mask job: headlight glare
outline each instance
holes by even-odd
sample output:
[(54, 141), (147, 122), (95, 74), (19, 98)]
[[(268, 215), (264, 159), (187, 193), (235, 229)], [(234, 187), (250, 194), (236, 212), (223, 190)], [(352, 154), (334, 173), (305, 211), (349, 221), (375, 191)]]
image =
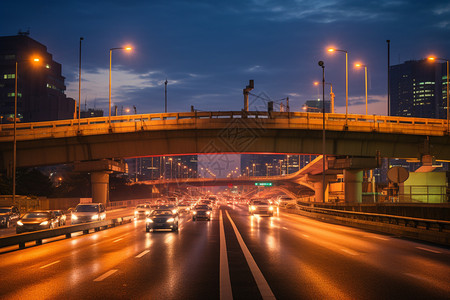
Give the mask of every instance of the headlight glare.
[(74, 214), (72, 212), (71, 218), (72, 220), (76, 220), (79, 218)]
[(146, 223), (153, 223), (153, 220), (151, 218), (147, 218), (146, 221)]
[(166, 222), (172, 223), (173, 221), (174, 223), (174, 218), (169, 218)]
[(48, 225), (48, 221), (44, 221), (40, 223), (41, 226), (45, 226)]
[(95, 215), (94, 215), (90, 218), (93, 220), (98, 220), (99, 219), (99, 215), (97, 214)]
[(20, 221), (18, 221), (17, 224), (19, 226), (23, 226), (23, 223)]

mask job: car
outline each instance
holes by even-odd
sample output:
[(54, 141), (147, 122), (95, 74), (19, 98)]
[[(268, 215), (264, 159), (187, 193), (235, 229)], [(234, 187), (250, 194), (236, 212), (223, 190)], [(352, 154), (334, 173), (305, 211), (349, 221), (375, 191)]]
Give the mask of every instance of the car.
[(178, 204), (178, 208), (179, 212), (189, 212), (191, 208), (191, 207), (190, 203), (186, 202), (181, 202)]
[(146, 232), (153, 231), (157, 229), (169, 229), (173, 231), (178, 231), (178, 221), (179, 223), (178, 213), (174, 213), (171, 209), (157, 209), (152, 211), (146, 219)]
[(138, 205), (137, 205), (134, 211), (134, 215), (136, 219), (145, 218), (151, 213), (152, 209), (153, 208), (149, 205), (151, 204), (140, 204)]
[(1, 207), (0, 208), (0, 226), (3, 227), (8, 228), (11, 226), (16, 224), (20, 217), (20, 213), (18, 208), (15, 206), (3, 206)]
[(75, 224), (90, 222), (104, 220), (106, 219), (106, 209), (102, 203), (79, 203), (76, 207), (72, 213), (71, 218), (72, 225)]
[(61, 210), (53, 210), (54, 213), (58, 219), (58, 225), (61, 226), (65, 226), (66, 224), (66, 218), (67, 218), (65, 213)]
[(176, 205), (172, 204), (167, 204), (163, 205), (159, 205), (157, 209), (167, 209), (172, 210), (173, 214), (178, 213), (178, 207)]
[(265, 200), (251, 200), (249, 204), (249, 213), (252, 215), (256, 214), (260, 215), (264, 215), (273, 216), (274, 208), (270, 203), (269, 201)]
[(212, 209), (209, 205), (205, 204), (197, 204), (192, 210), (192, 220), (195, 221), (199, 219), (205, 219), (209, 221), (211, 220), (212, 210)]
[(58, 218), (55, 213), (49, 210), (39, 210), (35, 211), (29, 212), (25, 214), (17, 221), (16, 232), (17, 234), (21, 233), (26, 232), (36, 231), (46, 229), (52, 229), (58, 227)]

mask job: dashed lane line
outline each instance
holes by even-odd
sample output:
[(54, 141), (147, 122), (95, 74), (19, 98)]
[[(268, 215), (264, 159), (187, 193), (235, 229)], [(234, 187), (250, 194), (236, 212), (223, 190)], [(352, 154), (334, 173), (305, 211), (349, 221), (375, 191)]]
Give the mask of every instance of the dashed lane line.
[(117, 269), (113, 269), (107, 272), (95, 279), (93, 280), (96, 282), (102, 281), (113, 274), (118, 271)]
[(60, 262), (60, 260), (56, 260), (58, 261), (55, 261), (46, 265), (40, 267), (40, 269), (43, 269), (58, 263)]
[(140, 258), (149, 253), (150, 251), (151, 250), (146, 250), (142, 252), (136, 256), (134, 257), (136, 258)]
[(418, 249), (433, 253), (439, 254), (442, 253), (442, 252), (434, 250), (427, 248), (419, 247), (415, 247)]

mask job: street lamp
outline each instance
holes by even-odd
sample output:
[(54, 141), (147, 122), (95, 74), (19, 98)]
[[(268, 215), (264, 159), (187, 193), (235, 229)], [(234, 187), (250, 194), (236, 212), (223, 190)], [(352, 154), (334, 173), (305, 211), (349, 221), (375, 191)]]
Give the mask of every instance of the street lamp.
[(446, 79), (447, 79), (446, 87), (446, 91), (447, 109), (447, 131), (448, 135), (450, 131), (449, 122), (450, 114), (449, 91), (449, 61), (448, 59), (432, 57), (427, 58), (431, 61), (435, 61), (438, 60), (442, 61), (446, 61), (447, 73)]
[[(322, 148), (323, 156), (322, 158), (323, 162), (322, 183), (323, 186), (322, 191), (322, 197), (323, 202), (325, 202), (325, 198), (326, 180), (325, 174), (326, 162), (326, 157), (325, 150), (326, 146), (325, 133), (325, 103), (323, 100), (323, 109), (322, 113), (323, 119), (322, 142)], [(324, 70), (325, 66), (323, 61), (319, 61), (318, 64), (322, 69), (322, 82), (323, 98), (325, 94), (325, 81)]]
[[(83, 37), (80, 37), (79, 44), (79, 76), (78, 95), (78, 130), (80, 130), (80, 113), (81, 91), (81, 53), (82, 47), (81, 49)], [(77, 117), (77, 106), (75, 101), (75, 117)]]
[(18, 63), (21, 62), (26, 62), (31, 61), (35, 63), (39, 62), (41, 60), (40, 59), (36, 57), (29, 60), (16, 61), (15, 64), (15, 82), (14, 103), (14, 114), (13, 147), (13, 168), (12, 172), (13, 178), (13, 188), (12, 186), (13, 192), (13, 204), (15, 204), (16, 188), (16, 172), (17, 150), (17, 106), (18, 84)]
[(130, 47), (117, 47), (115, 48), (111, 48), (110, 50), (109, 69), (109, 124), (111, 127), (111, 78), (112, 60), (112, 51), (115, 50), (123, 50), (130, 51), (133, 49)]
[(346, 125), (347, 127), (348, 109), (348, 52), (345, 50), (340, 50), (332, 48), (329, 48), (328, 51), (331, 52), (343, 52), (345, 53), (346, 61)]
[(367, 66), (359, 63), (356, 63), (355, 65), (357, 68), (364, 67), (365, 71), (365, 98), (366, 112), (366, 116), (368, 113), (368, 105), (367, 88)]

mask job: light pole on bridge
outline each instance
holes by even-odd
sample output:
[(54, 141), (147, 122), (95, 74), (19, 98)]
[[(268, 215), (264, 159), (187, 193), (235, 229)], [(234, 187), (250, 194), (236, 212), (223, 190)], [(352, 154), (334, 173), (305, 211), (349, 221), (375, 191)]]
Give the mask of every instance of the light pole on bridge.
[(112, 51), (115, 50), (122, 50), (131, 51), (132, 49), (132, 47), (117, 47), (115, 48), (111, 48), (109, 52), (110, 52), (109, 61), (109, 126), (111, 126), (111, 80), (112, 58)]

